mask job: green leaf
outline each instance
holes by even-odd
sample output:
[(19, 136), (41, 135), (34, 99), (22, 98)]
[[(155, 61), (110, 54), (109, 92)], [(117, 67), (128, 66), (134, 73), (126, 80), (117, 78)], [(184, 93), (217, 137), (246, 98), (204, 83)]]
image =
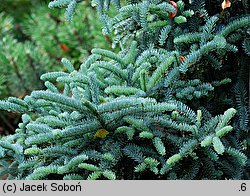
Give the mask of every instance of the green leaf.
[(178, 24), (186, 23), (187, 21), (186, 17), (182, 16), (179, 16), (174, 18), (174, 22)]
[(202, 139), (201, 145), (202, 147), (206, 147), (210, 145), (210, 143), (211, 145), (213, 141), (213, 137), (209, 135), (208, 137), (207, 135), (204, 139), (203, 141)]
[(158, 153), (163, 156), (166, 154), (166, 150), (164, 145), (162, 141), (159, 137), (155, 137), (153, 140), (153, 143)]
[(102, 174), (103, 174), (103, 176), (110, 180), (115, 180), (116, 178), (116, 177), (115, 173), (109, 170), (105, 170)]
[(169, 158), (168, 157), (167, 164), (170, 165), (175, 164), (176, 163), (182, 159), (182, 158), (180, 154), (176, 154), (174, 155)]
[(216, 136), (220, 138), (221, 137), (225, 135), (233, 130), (233, 127), (231, 126), (226, 126), (216, 132)]
[(225, 150), (225, 148), (221, 141), (218, 137), (214, 137), (213, 140), (213, 146), (215, 151), (219, 154), (223, 154)]

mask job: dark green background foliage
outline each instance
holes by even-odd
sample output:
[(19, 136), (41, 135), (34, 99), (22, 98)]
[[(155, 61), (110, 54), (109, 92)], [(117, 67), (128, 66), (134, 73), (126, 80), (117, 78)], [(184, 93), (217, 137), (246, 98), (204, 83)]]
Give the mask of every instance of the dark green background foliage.
[[(108, 39), (112, 38), (112, 47), (119, 46), (120, 50), (113, 53), (110, 48), (100, 49), (101, 42), (89, 52), (87, 59), (80, 63), (73, 54), (60, 59), (66, 70), (43, 73), (41, 77), (47, 90), (35, 90), (22, 99), (11, 97), (0, 102), (0, 109), (22, 114), (22, 121), (16, 130), (15, 134), (3, 137), (0, 141), (0, 163), (2, 167), (0, 175), (8, 174), (8, 179), (177, 179), (249, 179), (250, 172), (249, 145), (249, 113), (248, 109), (250, 46), (250, 17), (247, 1), (232, 1), (232, 6), (223, 11), (220, 7), (221, 1), (211, 1), (197, 0), (176, 2), (179, 9), (175, 17), (170, 18), (169, 13), (175, 11), (174, 7), (166, 1), (160, 0), (129, 0), (125, 1), (115, 0), (95, 0), (90, 4), (95, 7), (103, 27), (102, 31)], [(90, 1), (66, 0), (54, 0), (49, 3), (49, 8), (66, 7), (65, 18), (73, 24), (79, 22), (79, 11)], [(39, 44), (43, 37), (32, 30), (31, 38), (36, 37), (38, 48), (47, 47)], [(44, 50), (61, 51), (56, 46), (60, 41), (53, 37), (51, 42), (55, 41), (55, 46)], [(68, 26), (69, 32), (63, 30), (57, 33), (67, 36), (75, 26)], [(76, 41), (75, 45), (82, 55), (81, 45)], [(49, 56), (47, 61), (53, 61), (53, 57)], [(37, 23), (47, 24), (41, 19)], [(70, 40), (68, 44), (74, 44), (74, 40)], [(26, 28), (24, 32), (30, 32)]]
[(3, 12), (3, 11), (11, 15), (18, 21), (22, 21), (24, 15), (25, 15), (30, 12), (33, 6), (44, 4), (44, 5), (50, 2), (49, 1), (49, 0), (12, 0), (1, 0), (1, 4), (0, 11)]

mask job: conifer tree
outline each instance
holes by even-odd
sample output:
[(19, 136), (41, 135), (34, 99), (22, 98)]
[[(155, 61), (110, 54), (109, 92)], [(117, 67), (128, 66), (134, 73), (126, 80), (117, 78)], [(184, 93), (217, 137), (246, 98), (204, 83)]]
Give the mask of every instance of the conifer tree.
[[(184, 2), (180, 0), (176, 2), (159, 0), (127, 1), (93, 0), (92, 5), (96, 7), (103, 26), (103, 33), (109, 35), (115, 34), (113, 45), (119, 44), (121, 51), (116, 53), (109, 50), (93, 48), (91, 55), (76, 69), (69, 59), (63, 58), (62, 63), (68, 71), (44, 73), (41, 77), (48, 89), (35, 91), (23, 99), (9, 98), (0, 102), (0, 109), (22, 113), (22, 120), (15, 134), (0, 140), (0, 163), (3, 167), (0, 175), (9, 174), (9, 179), (25, 179), (29, 180), (48, 179), (195, 179), (249, 179), (249, 159), (247, 152), (248, 117), (246, 112), (237, 110), (224, 103), (218, 108), (215, 100), (219, 94), (217, 89), (228, 87), (235, 79), (230, 72), (213, 77), (212, 72), (221, 72), (227, 69), (227, 60), (231, 55), (240, 54), (246, 61), (248, 53), (248, 43), (247, 30), (250, 26), (250, 15), (243, 15), (226, 23), (220, 21), (220, 15), (209, 16), (203, 1)], [(81, 1), (75, 0), (55, 0), (48, 4), (50, 8), (66, 6), (66, 20), (74, 20), (74, 13)], [(246, 102), (240, 98), (245, 96), (242, 82), (234, 85), (237, 107), (246, 106)], [(111, 5), (117, 9), (117, 13), (113, 18), (108, 11)], [(56, 86), (60, 82), (64, 87), (62, 93)], [(221, 98), (227, 103), (226, 95), (221, 94)], [(240, 34), (240, 40), (234, 38)], [(244, 62), (239, 67), (244, 69)]]

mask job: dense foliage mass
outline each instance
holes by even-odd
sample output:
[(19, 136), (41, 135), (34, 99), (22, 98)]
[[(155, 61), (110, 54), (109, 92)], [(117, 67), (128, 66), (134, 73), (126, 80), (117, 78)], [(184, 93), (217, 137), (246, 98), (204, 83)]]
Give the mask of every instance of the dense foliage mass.
[[(106, 41), (101, 31), (101, 23), (95, 17), (94, 9), (85, 2), (81, 8), (77, 10), (74, 21), (70, 23), (64, 21), (64, 10), (49, 10), (47, 6), (42, 4), (31, 8), (30, 13), (22, 16), (23, 20), (19, 22), (12, 16), (1, 12), (0, 19), (0, 100), (10, 96), (14, 96), (22, 98), (33, 90), (38, 89), (44, 89), (44, 85), (40, 79), (41, 74), (51, 71), (59, 71), (63, 69), (60, 62), (63, 57), (70, 57), (72, 61), (78, 63), (87, 58), (93, 47), (111, 48), (111, 44)], [(16, 122), (8, 122), (8, 119), (14, 115), (9, 115), (0, 110), (0, 128), (3, 127), (5, 133), (14, 129)], [(19, 119), (15, 114), (15, 121)]]
[[(0, 109), (22, 113), (22, 122), (14, 134), (0, 139), (0, 163), (3, 167), (0, 175), (7, 174), (9, 179), (26, 179), (30, 180), (45, 179), (249, 179), (249, 141), (248, 134), (249, 124), (247, 92), (248, 71), (250, 50), (249, 32), (250, 28), (250, 17), (244, 9), (229, 19), (225, 17), (226, 10), (210, 15), (203, 0), (184, 1), (146, 0), (129, 0), (125, 1), (115, 0), (93, 0), (91, 5), (96, 7), (103, 26), (103, 33), (107, 36), (115, 35), (112, 46), (120, 45), (121, 50), (117, 53), (103, 49), (92, 48), (91, 54), (77, 69), (71, 61), (65, 58), (61, 60), (67, 71), (48, 72), (41, 76), (47, 89), (34, 91), (22, 99), (11, 97), (0, 102)], [(66, 20), (75, 21), (74, 11), (84, 5), (79, 0), (55, 0), (49, 3), (50, 8), (66, 6)], [(113, 7), (118, 11), (115, 15), (109, 14), (109, 9)], [(63, 90), (58, 89), (58, 85), (63, 86)]]

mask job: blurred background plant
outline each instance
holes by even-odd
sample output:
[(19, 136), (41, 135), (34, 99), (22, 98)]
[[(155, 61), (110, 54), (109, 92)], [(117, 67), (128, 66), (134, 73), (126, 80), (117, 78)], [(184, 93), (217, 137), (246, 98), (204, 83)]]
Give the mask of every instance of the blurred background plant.
[(31, 11), (32, 7), (38, 4), (44, 3), (44, 4), (48, 2), (48, 0), (1, 0), (0, 12), (4, 11), (5, 12), (14, 17), (16, 19), (14, 20), (20, 21), (22, 20), (22, 16), (26, 13)]

